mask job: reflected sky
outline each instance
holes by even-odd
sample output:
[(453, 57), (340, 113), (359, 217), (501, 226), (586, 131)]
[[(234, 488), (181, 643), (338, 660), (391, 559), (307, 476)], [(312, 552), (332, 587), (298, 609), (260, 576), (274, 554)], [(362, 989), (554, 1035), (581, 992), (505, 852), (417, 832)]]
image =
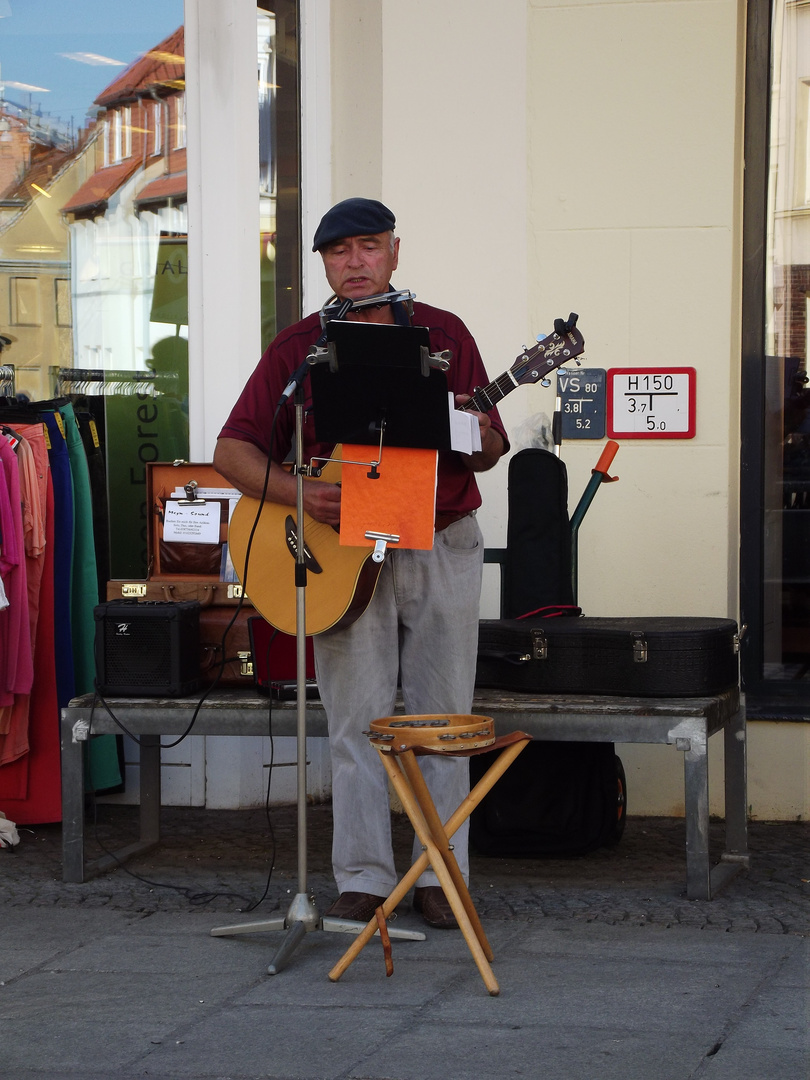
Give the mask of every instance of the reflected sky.
[(134, 60), (169, 35), (183, 23), (183, 0), (138, 0), (134, 3), (121, 0), (0, 0), (0, 83), (5, 86), (4, 97), (7, 102), (41, 113), (44, 118), (59, 119), (64, 130), (76, 130), (83, 125), (94, 98)]

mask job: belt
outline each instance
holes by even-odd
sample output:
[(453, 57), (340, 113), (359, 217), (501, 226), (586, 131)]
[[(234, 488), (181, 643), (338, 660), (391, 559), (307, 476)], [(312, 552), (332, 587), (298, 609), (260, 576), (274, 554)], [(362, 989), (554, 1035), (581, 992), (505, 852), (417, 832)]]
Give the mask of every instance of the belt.
[(470, 516), (470, 511), (465, 512), (450, 512), (446, 513), (438, 512), (435, 518), (435, 531), (438, 532), (442, 531), (452, 524), (460, 520), (465, 517)]

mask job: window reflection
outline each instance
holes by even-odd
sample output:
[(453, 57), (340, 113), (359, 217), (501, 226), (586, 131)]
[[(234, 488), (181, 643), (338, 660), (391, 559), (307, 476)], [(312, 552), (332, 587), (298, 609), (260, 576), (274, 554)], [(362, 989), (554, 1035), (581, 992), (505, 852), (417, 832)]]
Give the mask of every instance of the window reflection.
[(0, 338), (6, 391), (37, 401), (65, 395), (91, 413), (106, 449), (111, 528), (110, 577), (141, 576), (146, 572), (146, 531), (132, 529), (132, 521), (144, 521), (146, 463), (188, 456), (185, 60), (182, 0), (148, 1), (128, 10), (125, 28), (114, 6), (101, 16), (97, 6), (42, 0), (37, 5), (9, 4), (10, 15), (0, 21)]
[(808, 380), (808, 298), (810, 294), (810, 112), (810, 9), (798, 0), (778, 0), (774, 5), (769, 206), (767, 327), (764, 432), (764, 675), (766, 679), (810, 681), (810, 384)]
[(260, 255), (262, 342), (265, 347), (279, 331), (301, 317), (300, 261), (300, 178), (298, 80), (298, 12), (295, 0), (263, 0), (257, 8), (257, 46), (259, 125), (259, 159)]

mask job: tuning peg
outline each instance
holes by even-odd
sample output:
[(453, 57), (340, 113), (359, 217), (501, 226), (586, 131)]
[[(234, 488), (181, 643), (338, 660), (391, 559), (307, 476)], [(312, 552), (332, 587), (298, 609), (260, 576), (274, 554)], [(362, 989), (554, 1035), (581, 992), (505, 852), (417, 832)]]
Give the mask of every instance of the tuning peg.
[(544, 334), (538, 334), (536, 338), (536, 340), (538, 343), (544, 340), (548, 335)]
[(551, 384), (551, 380), (547, 377), (543, 377), (540, 381), (540, 385), (545, 388), (548, 388)]

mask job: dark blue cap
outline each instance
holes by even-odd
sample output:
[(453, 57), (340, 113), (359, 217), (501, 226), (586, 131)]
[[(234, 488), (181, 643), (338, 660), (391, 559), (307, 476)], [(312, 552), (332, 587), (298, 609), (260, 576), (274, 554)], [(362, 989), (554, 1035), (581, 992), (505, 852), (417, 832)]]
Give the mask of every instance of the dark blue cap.
[(315, 233), (312, 251), (318, 251), (328, 244), (347, 237), (378, 234), (395, 229), (395, 215), (379, 201), (362, 198), (351, 198), (335, 204), (323, 217)]

